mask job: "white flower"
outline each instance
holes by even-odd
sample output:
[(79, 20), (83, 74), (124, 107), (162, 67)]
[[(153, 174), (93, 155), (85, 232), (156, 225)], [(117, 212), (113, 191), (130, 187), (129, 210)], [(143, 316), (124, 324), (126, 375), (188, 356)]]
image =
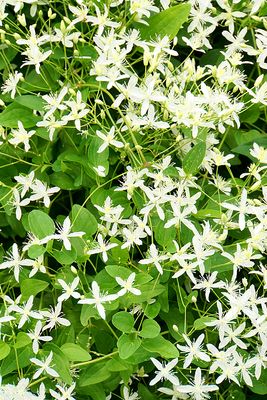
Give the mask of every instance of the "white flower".
[(23, 176), (24, 175), (14, 176), (14, 179), (22, 186), (21, 197), (22, 199), (31, 187), (34, 181), (35, 173), (36, 172), (32, 171), (27, 175)]
[(51, 311), (41, 311), (41, 314), (46, 318), (46, 322), (48, 322), (43, 328), (43, 330), (47, 329), (51, 329), (50, 330), (56, 326), (57, 324), (65, 326), (69, 326), (71, 325), (70, 321), (65, 318), (62, 317), (62, 311), (61, 313), (62, 303), (59, 302), (56, 306), (55, 309), (51, 308)]
[(63, 241), (63, 244), (66, 250), (71, 250), (71, 243), (69, 239), (69, 238), (76, 237), (81, 237), (86, 233), (84, 232), (72, 232), (71, 234), (71, 222), (69, 217), (66, 217), (64, 221), (63, 220), (63, 225), (58, 227), (58, 233), (49, 236), (45, 239), (54, 239)]
[(162, 380), (167, 380), (171, 382), (171, 383), (175, 385), (179, 385), (179, 381), (172, 370), (176, 365), (178, 362), (178, 358), (173, 359), (173, 360), (166, 364), (165, 363), (161, 363), (157, 360), (156, 359), (151, 357), (150, 359), (156, 367), (159, 370), (155, 372), (156, 376), (155, 378), (150, 381), (149, 385), (154, 385), (158, 382)]
[(16, 312), (22, 315), (20, 321), (18, 325), (18, 329), (19, 329), (28, 321), (30, 317), (37, 319), (41, 319), (43, 318), (41, 314), (37, 312), (31, 310), (33, 305), (33, 301), (34, 297), (32, 296), (30, 296), (27, 302), (22, 306), (21, 307), (17, 305), (13, 305), (9, 308), (14, 312)]
[(189, 396), (187, 394), (183, 393), (179, 390), (180, 386), (181, 385), (173, 385), (173, 387), (172, 389), (165, 387), (158, 388), (158, 391), (167, 395), (172, 396), (171, 400), (184, 400), (189, 398)]
[[(37, 272), (46, 273), (46, 268), (44, 264), (44, 255), (40, 255), (42, 256), (37, 257), (34, 261), (32, 265), (32, 269), (29, 275), (29, 278), (33, 277)], [(40, 241), (40, 245), (44, 244), (42, 243), (44, 242)]]
[(180, 345), (178, 344), (176, 345), (178, 349), (188, 354), (185, 359), (184, 361), (183, 368), (187, 368), (192, 362), (194, 358), (203, 360), (204, 361), (209, 362), (210, 358), (205, 352), (201, 351), (202, 342), (203, 342), (205, 336), (206, 335), (202, 334), (196, 339), (191, 342), (189, 338), (184, 334), (183, 333), (183, 337), (187, 344), (187, 346)]
[(240, 339), (238, 337), (244, 330), (246, 326), (246, 324), (244, 321), (241, 325), (237, 326), (237, 328), (236, 329), (232, 329), (230, 326), (226, 326), (225, 329), (224, 334), (224, 338), (220, 341), (219, 348), (220, 349), (224, 348), (226, 346), (232, 341), (239, 347), (243, 349), (247, 349), (247, 345)]
[(36, 123), (37, 127), (42, 127), (47, 128), (47, 129), (49, 133), (49, 140), (52, 141), (55, 130), (60, 128), (68, 123), (67, 119), (66, 121), (65, 119), (64, 121), (56, 119), (54, 115), (51, 115), (46, 118), (48, 119), (43, 119), (43, 120)]
[(243, 189), (241, 195), (240, 202), (239, 200), (238, 205), (236, 205), (224, 202), (223, 201), (222, 206), (226, 208), (231, 210), (236, 211), (239, 213), (239, 227), (241, 231), (245, 229), (246, 225), (245, 220), (245, 214), (247, 214), (251, 212), (251, 208), (248, 204), (247, 206), (247, 193), (246, 189)]
[(48, 208), (50, 204), (50, 200), (49, 198), (52, 194), (57, 193), (60, 189), (61, 188), (57, 187), (48, 188), (46, 183), (41, 182), (40, 180), (36, 179), (32, 185), (31, 188), (34, 194), (30, 195), (30, 200), (33, 201), (43, 199), (44, 206)]
[(122, 296), (126, 294), (128, 292), (130, 292), (135, 295), (141, 295), (141, 291), (139, 289), (133, 288), (133, 284), (135, 279), (135, 274), (134, 272), (130, 274), (130, 276), (126, 279), (128, 280), (124, 280), (119, 277), (115, 277), (115, 278), (117, 282), (122, 288), (117, 294), (117, 296)]
[(253, 143), (253, 149), (250, 149), (250, 154), (254, 157), (261, 163), (267, 164), (267, 149), (263, 147), (258, 145), (257, 143)]
[(173, 279), (178, 278), (184, 274), (185, 272), (187, 275), (194, 284), (196, 284), (196, 278), (195, 278), (193, 273), (196, 272), (197, 263), (195, 262), (188, 261), (188, 262), (180, 258), (179, 263), (181, 267), (172, 277)]
[(98, 29), (97, 34), (100, 35), (103, 33), (104, 29), (105, 26), (117, 28), (120, 24), (114, 21), (112, 21), (108, 18), (109, 12), (109, 11), (106, 5), (104, 3), (104, 14), (101, 14), (101, 13), (98, 7), (95, 4), (95, 8), (97, 16), (89, 16), (86, 18), (86, 22), (91, 22), (93, 26), (97, 25), (98, 27)]
[(191, 395), (194, 400), (201, 400), (209, 398), (208, 392), (219, 390), (219, 387), (216, 385), (210, 385), (204, 384), (204, 380), (201, 375), (201, 369), (197, 368), (195, 372), (194, 380), (195, 381), (190, 384), (192, 385), (182, 385), (180, 386), (180, 390), (182, 393), (186, 393)]
[(31, 331), (28, 333), (27, 334), (31, 339), (33, 341), (32, 345), (33, 351), (36, 355), (37, 354), (39, 350), (39, 341), (51, 341), (53, 338), (50, 336), (41, 336), (42, 326), (42, 322), (39, 320), (36, 324), (34, 331)]
[(50, 367), (50, 365), (52, 361), (53, 356), (53, 352), (51, 351), (46, 359), (43, 360), (45, 361), (42, 361), (36, 358), (31, 358), (30, 361), (34, 364), (40, 367), (35, 373), (32, 378), (33, 379), (37, 379), (41, 374), (45, 372), (49, 375), (53, 377), (59, 377), (59, 375), (54, 369)]
[(98, 242), (98, 246), (94, 248), (87, 251), (87, 255), (102, 253), (103, 261), (106, 262), (108, 261), (107, 251), (119, 245), (116, 243), (110, 243), (108, 244), (104, 242), (103, 237), (100, 233), (99, 233), (97, 237)]
[(123, 400), (137, 400), (139, 399), (138, 394), (137, 392), (130, 392), (130, 390), (125, 386), (124, 385), (123, 392)]
[(160, 11), (159, 8), (153, 5), (154, 1), (150, 0), (141, 0), (143, 1), (137, 0), (131, 0), (130, 3), (130, 12), (131, 14), (135, 14), (135, 20), (146, 25), (148, 25), (148, 23), (144, 20), (141, 18), (144, 16), (149, 18), (151, 12), (157, 13)]
[(43, 384), (40, 385), (39, 394), (39, 395), (34, 394), (32, 393), (27, 390), (29, 383), (29, 379), (21, 378), (17, 384), (18, 385), (8, 384), (4, 384), (6, 385), (1, 384), (1, 378), (0, 381), (0, 396), (1, 400), (45, 400), (45, 395), (43, 389)]
[(17, 130), (13, 129), (12, 128), (11, 133), (13, 136), (12, 138), (7, 141), (16, 147), (19, 144), (23, 142), (25, 151), (28, 152), (30, 148), (29, 139), (34, 135), (36, 131), (35, 130), (27, 131), (25, 129), (22, 122), (20, 121), (18, 121), (18, 128)]
[(4, 83), (1, 88), (3, 94), (7, 93), (11, 93), (11, 98), (14, 99), (19, 81), (23, 79), (23, 74), (18, 72), (19, 71), (14, 71), (14, 73), (10, 73), (7, 80)]
[(80, 293), (75, 291), (79, 283), (79, 277), (76, 277), (71, 284), (67, 284), (64, 280), (60, 279), (58, 279), (58, 281), (62, 287), (65, 292), (60, 296), (58, 298), (58, 302), (61, 302), (66, 300), (72, 297), (76, 299), (80, 298)]
[(16, 219), (19, 220), (21, 219), (22, 214), (21, 207), (28, 205), (30, 203), (30, 199), (29, 198), (21, 200), (19, 191), (15, 188), (13, 188), (13, 198), (14, 196), (13, 202), (13, 206), (15, 206), (16, 210)]
[(220, 281), (216, 282), (218, 272), (216, 271), (215, 271), (206, 278), (202, 278), (193, 288), (194, 289), (204, 289), (205, 291), (205, 296), (207, 301), (209, 302), (209, 297), (211, 289), (218, 288), (224, 288), (225, 286), (223, 281)]
[(105, 309), (102, 303), (107, 302), (109, 302), (118, 298), (118, 294), (105, 295), (101, 295), (100, 290), (100, 288), (95, 280), (92, 283), (92, 287), (91, 291), (92, 291), (93, 298), (89, 299), (90, 298), (83, 299), (78, 301), (79, 304), (94, 304), (99, 314), (102, 319), (105, 319)]
[(67, 122), (70, 121), (75, 121), (74, 123), (77, 130), (80, 131), (81, 129), (81, 120), (89, 111), (88, 107), (87, 109), (86, 107), (86, 103), (82, 101), (82, 94), (79, 90), (76, 95), (76, 100), (73, 100), (65, 101), (65, 103), (70, 109), (70, 113), (62, 117), (62, 120)]
[(117, 148), (121, 148), (125, 146), (124, 145), (122, 142), (115, 140), (115, 126), (112, 126), (109, 132), (106, 134), (103, 133), (98, 130), (96, 131), (96, 135), (101, 139), (103, 140), (103, 143), (99, 148), (97, 152), (97, 153), (101, 153), (110, 145), (112, 145)]
[(93, 167), (93, 168), (100, 177), (105, 177), (106, 175), (106, 170), (104, 166), (100, 165), (96, 167)]
[(169, 257), (166, 255), (159, 255), (157, 248), (154, 243), (150, 245), (149, 254), (149, 258), (140, 260), (139, 263), (142, 264), (151, 264), (155, 265), (157, 269), (160, 274), (163, 274), (163, 270), (160, 264), (160, 262), (168, 259)]
[(0, 265), (0, 270), (3, 269), (10, 268), (14, 268), (14, 273), (15, 279), (18, 283), (19, 279), (19, 275), (20, 269), (24, 266), (32, 266), (34, 262), (34, 260), (28, 259), (23, 259), (20, 255), (18, 249), (17, 243), (13, 243), (12, 247), (12, 251), (8, 253), (8, 257), (6, 257), (7, 261), (2, 262)]
[(37, 74), (40, 74), (40, 67), (41, 63), (47, 59), (52, 53), (52, 50), (48, 50), (43, 53), (37, 45), (32, 45), (29, 47), (27, 47), (26, 51), (20, 54), (27, 56), (28, 60), (29, 61), (25, 61), (21, 66), (22, 67), (28, 65), (34, 65)]
[(42, 97), (46, 102), (47, 104), (43, 107), (48, 110), (44, 116), (44, 119), (46, 119), (52, 115), (56, 110), (64, 110), (68, 107), (66, 105), (62, 104), (61, 104), (64, 98), (68, 91), (68, 87), (66, 86), (64, 86), (58, 95), (51, 94), (42, 96)]
[(67, 389), (66, 385), (60, 386), (62, 385), (57, 384), (56, 387), (57, 388), (59, 392), (57, 392), (51, 389), (49, 389), (51, 395), (57, 400), (75, 400), (75, 398), (71, 395), (74, 394), (74, 390), (76, 385), (76, 383), (74, 383), (69, 387)]

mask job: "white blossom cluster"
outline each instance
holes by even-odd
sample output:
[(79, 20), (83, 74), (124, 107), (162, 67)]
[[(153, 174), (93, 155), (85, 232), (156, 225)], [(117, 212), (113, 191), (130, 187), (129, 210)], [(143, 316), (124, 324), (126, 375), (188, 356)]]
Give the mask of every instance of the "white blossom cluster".
[[(49, 211), (61, 188), (50, 183), (46, 169), (56, 171), (58, 164), (48, 162), (36, 167), (34, 156), (40, 156), (36, 141), (40, 137), (52, 147), (64, 134), (75, 147), (77, 136), (88, 151), (93, 140), (97, 143), (94, 156), (101, 161), (93, 166), (75, 154), (71, 160), (87, 167), (90, 176), (99, 188), (113, 181), (109, 194), (99, 201), (92, 190), (85, 201), (97, 217), (97, 231), (92, 239), (86, 240), (86, 231), (74, 228), (75, 220), (71, 215), (62, 217), (55, 233), (39, 238), (29, 231), (27, 241), (23, 245), (14, 237), (0, 264), (0, 271), (18, 284), (23, 273), (30, 279), (40, 273), (55, 284), (54, 303), (47, 307), (34, 294), (27, 297), (14, 291), (12, 297), (1, 290), (0, 338), (4, 342), (8, 337), (1, 329), (8, 326), (13, 333), (32, 325), (26, 332), (34, 355), (30, 360), (33, 373), (31, 382), (45, 377), (54, 382), (54, 390), (41, 385), (37, 394), (30, 393), (30, 378), (21, 378), (17, 384), (0, 384), (0, 400), (45, 400), (47, 394), (58, 400), (75, 400), (76, 381), (69, 385), (63, 384), (53, 351), (43, 352), (42, 346), (53, 341), (58, 328), (71, 327), (71, 321), (65, 311), (65, 304), (92, 306), (92, 316), (106, 324), (111, 312), (130, 296), (142, 298), (143, 292), (138, 276), (142, 272), (158, 280), (168, 276), (174, 286), (181, 281), (187, 294), (193, 291), (192, 304), (204, 299), (206, 320), (204, 326), (218, 334), (216, 347), (204, 333), (181, 331), (181, 341), (175, 344), (181, 355), (167, 362), (151, 357), (150, 361), (157, 370), (149, 383), (150, 387), (167, 380), (158, 390), (172, 399), (207, 399), (225, 381), (251, 387), (267, 366), (267, 269), (264, 258), (267, 250), (267, 149), (252, 138), (246, 150), (251, 161), (246, 171), (234, 177), (232, 170), (237, 157), (223, 146), (231, 129), (241, 132), (242, 114), (256, 105), (260, 114), (267, 105), (267, 86), (265, 72), (267, 68), (267, 19), (261, 12), (265, 1), (192, 0), (189, 19), (181, 34), (172, 38), (167, 35), (144, 39), (141, 28), (146, 29), (148, 19), (177, 5), (173, 0), (116, 0), (109, 2), (78, 0), (63, 4), (65, 15), (56, 12), (51, 0), (2, 0), (0, 4), (0, 46), (3, 51), (12, 45), (22, 57), (21, 66), (11, 60), (3, 76), (0, 105), (4, 114), (10, 100), (17, 102), (24, 93), (23, 85), (30, 69), (39, 80), (45, 76), (45, 68), (59, 60), (61, 76), (56, 90), (38, 91), (36, 97), (44, 105), (41, 109), (33, 107), (33, 116), (38, 119), (33, 129), (18, 119), (17, 127), (9, 126), (0, 130), (1, 138), (0, 151), (10, 148), (18, 152), (18, 162), (25, 156), (32, 157), (29, 170), (13, 176), (13, 182), (0, 184), (10, 191), (10, 200), (3, 208), (10, 206), (18, 225), (29, 210), (40, 203)], [(112, 277), (115, 290), (103, 289), (94, 277), (88, 283), (71, 265), (72, 279), (55, 278), (49, 257), (55, 251), (70, 254), (79, 242), (83, 260), (76, 263), (85, 276), (86, 267), (107, 266), (118, 248), (133, 255), (127, 276)], [(196, 173), (188, 173), (183, 162), (194, 147), (205, 143), (205, 153), (200, 162)], [(205, 63), (205, 54), (212, 50), (215, 32), (223, 37), (226, 45), (218, 52), (216, 63)], [(105, 160), (105, 154), (118, 155), (123, 165), (123, 171), (112, 176)], [(124, 400), (137, 400), (139, 395), (124, 383), (121, 392)], [(165, 244), (159, 243), (158, 225), (173, 238)], [(140, 305), (132, 309), (125, 305), (121, 308), (132, 316), (145, 314)], [(186, 385), (178, 376), (178, 362), (190, 376)], [(246, 71), (255, 62), (258, 79), (250, 79)], [(116, 195), (125, 196), (125, 204), (117, 204)], [(45, 249), (37, 257), (33, 256), (35, 247)], [(203, 370), (198, 366), (192, 371), (196, 361), (205, 362)], [(253, 24), (251, 30), (241, 23), (247, 19)], [(15, 21), (19, 28), (11, 34), (10, 27)], [(227, 277), (220, 274), (220, 266), (226, 267)], [(163, 141), (168, 140), (168, 148), (160, 149)], [(73, 66), (73, 77), (68, 76), (68, 69)], [(68, 170), (61, 158), (60, 168)], [(80, 48), (90, 49), (89, 53), (81, 53)], [(187, 239), (179, 240), (184, 231)], [(195, 54), (202, 56), (197, 63)], [(184, 58), (183, 47), (188, 53)], [(53, 25), (56, 18), (61, 20)]]

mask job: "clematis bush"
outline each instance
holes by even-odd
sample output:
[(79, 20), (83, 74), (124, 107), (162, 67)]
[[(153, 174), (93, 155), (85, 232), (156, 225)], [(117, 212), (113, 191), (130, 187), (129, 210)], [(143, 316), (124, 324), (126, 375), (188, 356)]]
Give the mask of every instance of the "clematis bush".
[(198, 400), (261, 400), (267, 395), (267, 265), (267, 138), (266, 134), (267, 100), (267, 8), (265, 0), (141, 0), (0, 0), (0, 232), (2, 239), (0, 250), (0, 400), (175, 400), (179, 399)]

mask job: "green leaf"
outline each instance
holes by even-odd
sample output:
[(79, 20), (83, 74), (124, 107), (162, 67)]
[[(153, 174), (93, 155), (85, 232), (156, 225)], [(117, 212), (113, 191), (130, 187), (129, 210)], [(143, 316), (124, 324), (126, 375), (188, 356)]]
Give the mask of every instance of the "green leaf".
[[(14, 48), (13, 45), (6, 45), (5, 44), (6, 48), (1, 49), (0, 54), (0, 70), (2, 70), (7, 67), (9, 66), (10, 62), (11, 61), (13, 60), (18, 52), (16, 48), (16, 44)], [(10, 38), (11, 40), (11, 35)]]
[(91, 356), (87, 351), (80, 346), (74, 343), (66, 343), (61, 346), (61, 349), (63, 352), (67, 357), (69, 361), (81, 361), (79, 362), (87, 361), (91, 360), (92, 357)]
[(49, 352), (52, 351), (53, 353), (53, 358), (52, 363), (54, 364), (55, 370), (59, 373), (60, 377), (66, 384), (71, 385), (72, 381), (72, 378), (70, 372), (68, 359), (61, 349), (56, 345), (52, 343), (47, 343), (44, 347), (45, 350)]
[(144, 311), (144, 313), (147, 317), (152, 319), (156, 317), (159, 313), (161, 308), (161, 305), (159, 301), (147, 305)]
[(129, 313), (124, 311), (122, 311), (113, 315), (112, 320), (113, 325), (118, 329), (123, 332), (125, 333), (129, 333), (133, 330), (134, 324), (134, 320), (133, 316)]
[(84, 391), (81, 392), (81, 394), (84, 394), (85, 398), (89, 398), (93, 400), (106, 400), (106, 394), (105, 389), (101, 383), (93, 385), (91, 385), (83, 388)]
[(207, 327), (206, 323), (209, 322), (214, 321), (215, 319), (214, 317), (210, 317), (206, 316), (208, 317), (203, 317), (199, 318), (194, 321), (194, 329), (197, 330), (202, 330), (207, 328)]
[(102, 382), (106, 380), (110, 377), (111, 374), (107, 367), (105, 363), (102, 362), (95, 364), (89, 366), (81, 373), (79, 381), (79, 386), (87, 386), (96, 384)]
[[(225, 399), (228, 400), (246, 400), (246, 396), (245, 393), (242, 392), (242, 388), (238, 389), (233, 388), (233, 390), (232, 391), (230, 387), (229, 394), (229, 396)], [(261, 400), (258, 398), (256, 399), (254, 395), (253, 397), (253, 400)], [(228, 391), (227, 392), (228, 394)]]
[(126, 264), (128, 264), (127, 263), (129, 259), (129, 252), (127, 248), (123, 249), (121, 249), (122, 242), (120, 241), (116, 238), (112, 237), (110, 240), (110, 243), (117, 243), (118, 245), (110, 250), (109, 257), (109, 261), (110, 263)]
[(108, 332), (102, 328), (100, 328), (101, 326), (102, 320), (97, 320), (99, 321), (94, 321), (94, 326), (95, 326), (91, 331), (95, 341), (95, 345), (98, 352), (103, 354), (107, 354), (113, 351), (114, 347), (116, 347), (116, 342), (117, 344), (115, 337), (113, 336)]
[(50, 283), (45, 281), (34, 279), (26, 279), (21, 282), (21, 292), (24, 300), (28, 299), (32, 294), (34, 296), (40, 292), (44, 291), (48, 286), (49, 284)]
[(100, 153), (98, 153), (98, 150), (103, 143), (103, 140), (96, 136), (92, 138), (92, 139), (88, 149), (88, 158), (89, 164), (92, 169), (96, 168), (100, 165), (104, 167), (107, 175), (109, 166), (108, 160), (109, 156), (109, 151), (108, 147), (103, 151)]
[(18, 126), (18, 121), (22, 121), (24, 128), (30, 128), (35, 126), (38, 121), (40, 121), (40, 118), (34, 115), (32, 111), (28, 108), (20, 105), (14, 102), (10, 104), (0, 113), (0, 125), (1, 125), (6, 128), (17, 128)]
[(123, 360), (117, 355), (116, 355), (112, 357), (112, 359), (107, 362), (107, 368), (112, 372), (124, 371), (129, 369), (129, 363)]
[(204, 208), (206, 209), (197, 210), (199, 211), (195, 214), (194, 215), (195, 218), (202, 220), (202, 219), (211, 218), (220, 218), (221, 216), (221, 211), (219, 210), (212, 209), (208, 209)]
[(50, 180), (51, 184), (57, 186), (62, 189), (65, 190), (73, 190), (78, 188), (75, 186), (73, 178), (69, 175), (65, 173), (61, 172), (54, 172), (54, 173), (50, 175)]
[(144, 338), (154, 338), (158, 336), (160, 332), (160, 327), (158, 323), (152, 319), (147, 319), (143, 322), (141, 331), (139, 333), (140, 336)]
[(71, 210), (70, 217), (71, 220), (73, 225), (72, 226), (72, 230), (73, 232), (78, 231), (82, 231), (86, 233), (86, 235), (90, 236), (92, 235), (97, 231), (98, 227), (98, 223), (93, 214), (92, 214), (85, 208), (77, 204), (74, 204)]
[(143, 286), (139, 289), (141, 290), (141, 295), (137, 296), (138, 300), (139, 303), (150, 300), (150, 299), (154, 298), (164, 291), (165, 291), (165, 287), (163, 285), (157, 284), (153, 281), (142, 285)]
[(157, 353), (164, 358), (174, 358), (178, 357), (179, 353), (177, 349), (174, 344), (173, 344), (169, 341), (165, 339), (160, 335), (156, 337), (148, 339), (144, 339), (142, 343), (142, 347), (148, 351), (152, 353)]
[(31, 232), (39, 239), (43, 239), (47, 236), (54, 234), (55, 230), (55, 226), (53, 221), (49, 216), (49, 215), (42, 211), (38, 210), (32, 210), (28, 215), (28, 221)]
[(19, 332), (17, 336), (16, 341), (14, 345), (14, 348), (19, 349), (17, 348), (22, 348), (26, 346), (31, 343), (31, 340), (29, 336), (24, 332)]
[(20, 367), (18, 368), (24, 368), (31, 364), (30, 359), (34, 354), (30, 346), (28, 346), (23, 349), (15, 351), (14, 349), (11, 350), (9, 354), (3, 361), (1, 365), (0, 371), (0, 375), (3, 377), (7, 375), (16, 370), (17, 370), (18, 366)]
[(107, 265), (105, 268), (105, 269), (110, 276), (114, 278), (119, 277), (120, 277), (125, 280), (128, 278), (131, 273), (131, 271), (127, 268), (121, 266), (115, 265)]
[(243, 122), (251, 124), (255, 123), (258, 119), (260, 115), (260, 108), (259, 104), (254, 104), (244, 111), (239, 115), (240, 121), (241, 122)]
[(21, 86), (25, 91), (29, 92), (38, 91), (36, 92), (43, 91), (54, 91), (58, 88), (59, 84), (59, 74), (56, 68), (48, 65), (42, 65), (42, 74), (37, 74), (35, 70), (31, 70), (24, 78), (25, 78), (21, 85)]
[(34, 259), (37, 258), (46, 252), (46, 250), (43, 246), (37, 245), (33, 245), (28, 249), (28, 253), (29, 257)]
[(267, 369), (263, 369), (260, 376), (258, 380), (257, 379), (252, 377), (253, 386), (251, 387), (249, 387), (252, 392), (261, 395), (266, 395), (267, 393), (267, 384), (266, 386), (267, 378)]
[(80, 320), (81, 323), (84, 327), (88, 325), (88, 323), (89, 319), (93, 317), (97, 317), (99, 315), (97, 311), (95, 306), (93, 305), (83, 304), (82, 307), (81, 311)]
[(30, 95), (23, 95), (15, 98), (14, 101), (15, 102), (25, 107), (29, 108), (33, 110), (42, 111), (44, 110), (44, 106), (46, 103), (40, 96)]
[(159, 398), (156, 395), (152, 394), (146, 386), (140, 383), (138, 383), (138, 393), (140, 397), (140, 400), (156, 400)]
[[(153, 223), (153, 232), (154, 232), (157, 243), (164, 247), (168, 246), (175, 239), (176, 235), (176, 230), (175, 226), (173, 226), (169, 228), (165, 228), (164, 226), (166, 223), (166, 221), (163, 221), (158, 218), (154, 218)], [(168, 212), (166, 215), (166, 219), (168, 220)]]
[(223, 256), (219, 253), (215, 253), (209, 257), (205, 262), (205, 271), (206, 273), (216, 271), (220, 273), (223, 272), (232, 271), (233, 269), (233, 263), (230, 262), (227, 258)]
[(191, 174), (193, 175), (198, 172), (198, 171), (205, 156), (206, 150), (206, 144), (203, 142), (199, 142), (201, 143), (196, 144), (185, 156), (183, 160), (183, 168), (186, 174)]
[(128, 335), (124, 334), (119, 338), (118, 343), (118, 349), (121, 359), (126, 359), (135, 353), (136, 350), (140, 347), (141, 343), (141, 339), (139, 338), (134, 334)]
[(52, 256), (61, 264), (65, 265), (69, 265), (76, 261), (77, 254), (75, 249), (73, 248), (69, 251), (64, 248), (63, 247), (61, 251), (59, 250), (53, 249)]
[(183, 24), (187, 21), (191, 8), (190, 4), (181, 4), (171, 7), (163, 11), (152, 16), (146, 20), (148, 26), (141, 24), (137, 24), (139, 29), (142, 40), (154, 40), (159, 35), (162, 37), (168, 35), (171, 41), (177, 34)]
[(10, 350), (11, 350), (9, 345), (3, 341), (0, 341), (0, 360), (2, 360), (8, 356), (10, 352)]

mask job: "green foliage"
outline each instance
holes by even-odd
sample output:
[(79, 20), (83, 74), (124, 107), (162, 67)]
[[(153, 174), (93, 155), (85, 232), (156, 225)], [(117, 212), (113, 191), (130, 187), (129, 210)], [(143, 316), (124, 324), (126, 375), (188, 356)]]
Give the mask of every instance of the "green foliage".
[(28, 215), (28, 222), (30, 231), (38, 238), (41, 239), (45, 238), (47, 236), (54, 234), (55, 230), (54, 222), (53, 221), (49, 216), (49, 215), (39, 210), (32, 210)]
[(196, 144), (186, 155), (183, 160), (183, 168), (185, 172), (185, 173), (193, 175), (197, 173), (202, 163), (205, 156), (206, 150), (206, 144), (203, 142), (199, 142), (201, 143)]
[(138, 25), (138, 28), (141, 34), (142, 40), (149, 40), (154, 39), (154, 41), (159, 34), (162, 37), (166, 35), (171, 39), (175, 37), (182, 26), (187, 20), (190, 12), (190, 4), (180, 4), (169, 8), (154, 15), (147, 19), (148, 26)]

